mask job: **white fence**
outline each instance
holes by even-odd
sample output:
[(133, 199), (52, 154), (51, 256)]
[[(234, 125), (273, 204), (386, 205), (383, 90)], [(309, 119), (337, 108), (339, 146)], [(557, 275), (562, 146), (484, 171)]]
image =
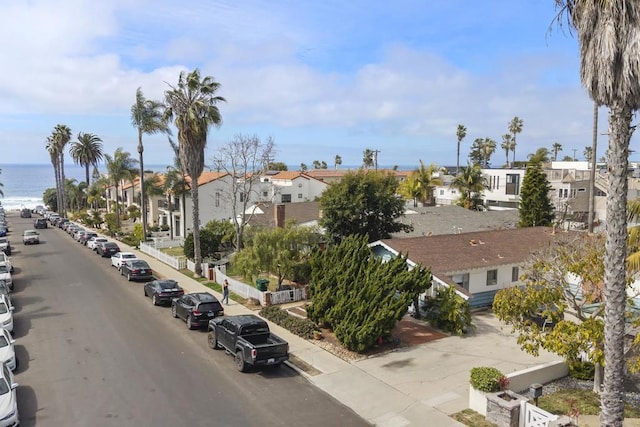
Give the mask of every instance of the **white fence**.
[(549, 427), (550, 422), (558, 420), (558, 416), (543, 410), (525, 401), (522, 401), (520, 410), (519, 427)]
[(179, 247), (184, 245), (184, 239), (180, 238), (176, 239), (172, 239), (165, 237), (160, 237), (156, 238), (152, 238), (152, 242), (154, 242), (149, 244), (157, 249), (168, 248)]
[(217, 266), (214, 270), (215, 274), (214, 280), (218, 283), (223, 283), (225, 279), (229, 281), (229, 287), (230, 291), (244, 298), (253, 298), (260, 302), (261, 305), (266, 305), (266, 299), (264, 295), (266, 293), (259, 290), (255, 287), (251, 286), (239, 281), (231, 278), (223, 273)]
[[(195, 268), (196, 264), (192, 261), (188, 259), (187, 258), (186, 264), (186, 268), (192, 272), (195, 272)], [(207, 276), (207, 272), (209, 267), (209, 263), (204, 262), (202, 263), (201, 264), (201, 268), (202, 274), (205, 278)]]
[(157, 249), (150, 245), (140, 242), (139, 248), (142, 252), (151, 256), (172, 267), (177, 270), (181, 270), (186, 268), (186, 257), (174, 257), (167, 254)]
[(304, 300), (307, 298), (306, 293), (306, 289), (296, 289), (274, 292), (270, 292), (270, 304), (281, 304), (291, 302)]

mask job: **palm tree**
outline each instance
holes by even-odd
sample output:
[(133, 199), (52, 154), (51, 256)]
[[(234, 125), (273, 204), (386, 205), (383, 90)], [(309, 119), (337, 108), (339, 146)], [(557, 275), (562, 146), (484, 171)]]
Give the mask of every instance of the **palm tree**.
[(554, 161), (557, 161), (558, 152), (561, 151), (562, 151), (562, 145), (558, 142), (554, 142), (552, 145), (552, 150), (554, 155), (553, 158)]
[(593, 153), (592, 149), (593, 150), (591, 146), (586, 146), (584, 149), (583, 153), (587, 162), (590, 162), (592, 158)]
[(374, 162), (374, 151), (368, 148), (363, 151), (363, 166), (366, 170), (367, 169), (373, 166)]
[(482, 203), (482, 193), (486, 188), (486, 183), (479, 165), (468, 164), (466, 168), (462, 170), (461, 174), (457, 175), (451, 185), (454, 188), (461, 192), (461, 196), (457, 203), (458, 205), (471, 210), (477, 209)]
[(516, 147), (513, 141), (513, 137), (511, 134), (507, 133), (507, 134), (502, 135), (503, 143), (502, 141), (501, 148), (506, 151), (505, 152), (506, 156), (506, 166), (508, 169), (509, 165), (509, 152)]
[[(495, 152), (497, 144), (496, 141), (486, 136), (482, 145), (482, 154), (484, 161), (484, 166), (488, 168), (490, 165), (490, 159), (491, 155)], [(515, 148), (515, 141), (514, 146)]]
[(536, 152), (527, 156), (529, 160), (530, 163), (545, 163), (549, 161), (549, 151), (546, 147), (541, 147), (536, 150)]
[(70, 149), (70, 153), (75, 163), (85, 167), (86, 183), (88, 186), (90, 183), (89, 166), (97, 167), (98, 162), (103, 159), (102, 140), (97, 136), (93, 134), (80, 132), (77, 137), (77, 141), (72, 143)]
[(66, 184), (64, 168), (64, 154), (66, 146), (71, 139), (71, 130), (67, 125), (57, 124), (54, 129), (54, 140), (57, 146), (59, 157), (59, 163), (61, 190), (60, 188), (61, 200), (61, 205), (59, 205), (61, 215), (66, 217), (66, 203), (64, 185)]
[[(131, 121), (133, 126), (137, 128), (138, 132), (138, 146), (140, 174), (140, 194), (145, 195), (145, 184), (143, 156), (144, 148), (142, 138), (143, 134), (170, 133), (169, 127), (163, 119), (163, 104), (160, 102), (146, 99), (140, 87), (136, 90), (136, 101), (131, 108)], [(147, 232), (147, 220), (146, 199), (141, 196), (141, 211), (143, 232), (144, 240), (146, 240)]]
[(136, 160), (134, 160), (129, 152), (126, 152), (120, 147), (115, 150), (113, 157), (107, 154), (104, 155), (106, 162), (107, 169), (109, 177), (115, 188), (116, 200), (116, 229), (120, 230), (120, 205), (118, 191), (120, 184), (123, 180), (130, 178), (132, 170), (135, 170)]
[(457, 139), (457, 157), (456, 176), (459, 172), (459, 169), (460, 147), (462, 140), (466, 137), (467, 131), (466, 127), (462, 124), (458, 124), (456, 133)]
[(625, 256), (627, 252), (627, 178), (629, 143), (632, 132), (631, 120), (634, 112), (640, 108), (640, 81), (637, 77), (637, 65), (640, 61), (640, 44), (636, 43), (640, 35), (640, 2), (619, 0), (595, 1), (573, 0), (555, 0), (556, 7), (561, 8), (557, 18), (562, 24), (562, 17), (566, 15), (568, 24), (576, 30), (580, 48), (581, 63), (580, 74), (582, 82), (592, 100), (598, 105), (604, 105), (609, 108), (608, 185), (607, 198), (605, 260), (605, 358), (604, 389), (601, 396), (600, 424), (606, 426), (622, 426), (624, 406), (623, 392), (626, 284)]
[(336, 155), (334, 161), (334, 169), (337, 169), (342, 163), (342, 159), (340, 155)]
[(413, 200), (413, 206), (417, 208), (418, 200), (423, 194), (422, 186), (415, 175), (412, 174), (399, 185), (398, 190), (399, 194), (406, 200)]
[(433, 199), (433, 191), (435, 186), (444, 184), (439, 177), (435, 176), (439, 170), (439, 167), (435, 164), (431, 164), (426, 168), (422, 160), (420, 160), (420, 167), (412, 173), (418, 183), (419, 183), (421, 192), (420, 197), (423, 204), (431, 203)]
[(46, 144), (46, 148), (49, 153), (52, 165), (54, 169), (55, 180), (56, 188), (56, 200), (58, 211), (60, 211), (61, 201), (61, 193), (60, 172), (60, 156), (58, 150), (58, 146), (54, 137), (54, 133), (51, 136), (47, 137)]
[(207, 137), (210, 126), (221, 126), (222, 118), (217, 104), (225, 101), (225, 98), (215, 95), (221, 85), (209, 76), (200, 79), (200, 70), (196, 69), (190, 73), (180, 72), (177, 86), (170, 86), (170, 90), (165, 92), (165, 119), (175, 119), (174, 123), (178, 130), (178, 140), (181, 163), (191, 180), (191, 192), (193, 211), (193, 226), (194, 248), (195, 276), (198, 277), (202, 275), (201, 262), (198, 187), (198, 179), (204, 169), (204, 153), (207, 142)]
[(523, 126), (523, 120), (516, 116), (509, 122), (509, 131), (513, 137), (513, 147), (512, 149), (513, 153), (513, 157), (512, 168), (515, 164), (515, 157), (517, 141), (516, 140), (516, 135), (522, 132)]

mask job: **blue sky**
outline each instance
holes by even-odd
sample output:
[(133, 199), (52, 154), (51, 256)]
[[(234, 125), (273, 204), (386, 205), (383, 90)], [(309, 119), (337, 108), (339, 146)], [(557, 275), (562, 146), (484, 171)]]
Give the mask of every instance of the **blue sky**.
[[(499, 145), (510, 121), (516, 115), (524, 120), (523, 132), (517, 138), (516, 158), (523, 159), (538, 148), (561, 142), (562, 154), (583, 158), (584, 147), (591, 145), (592, 104), (580, 84), (577, 39), (555, 25), (555, 2), (535, 0), (471, 2), (467, 0), (311, 1), (118, 0), (19, 0), (0, 4), (0, 54), (3, 59), (3, 77), (0, 81), (0, 163), (50, 163), (44, 142), (57, 123), (67, 124), (75, 135), (86, 131), (102, 137), (107, 154), (120, 147), (136, 156), (137, 134), (128, 117), (139, 85), (148, 98), (161, 100), (168, 83), (176, 84), (180, 71), (197, 68), (223, 85), (218, 93), (229, 101), (220, 105), (224, 125), (210, 132), (206, 157), (208, 164), (219, 148), (238, 134), (275, 138), (277, 160), (293, 166), (320, 160), (332, 165), (335, 155), (341, 155), (344, 165), (360, 165), (365, 148), (380, 150), (378, 160), (381, 165), (418, 165), (418, 160), (441, 165), (456, 165), (456, 126), (463, 123), (469, 130), (461, 148), (461, 164), (465, 164), (471, 143), (476, 138), (492, 137)], [(171, 164), (172, 153), (165, 136), (146, 136), (145, 141), (145, 164)], [(490, 163), (502, 166), (506, 155), (498, 148)], [(607, 136), (599, 136), (598, 158), (606, 152)], [(600, 133), (606, 133), (606, 109), (600, 108)]]

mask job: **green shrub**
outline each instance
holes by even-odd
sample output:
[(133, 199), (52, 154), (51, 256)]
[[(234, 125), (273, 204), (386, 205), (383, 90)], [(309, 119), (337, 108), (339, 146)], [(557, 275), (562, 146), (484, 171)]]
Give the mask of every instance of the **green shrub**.
[(312, 339), (314, 335), (314, 331), (318, 331), (318, 329), (313, 321), (308, 319), (304, 319), (289, 315), (286, 311), (277, 306), (269, 306), (261, 309), (260, 315), (295, 334), (306, 339)]
[(160, 226), (160, 231), (169, 231), (169, 225), (163, 224), (164, 225)]
[(302, 285), (305, 285), (309, 283), (311, 278), (311, 266), (310, 262), (305, 260), (296, 264), (292, 265), (291, 272), (292, 278), (291, 276), (291, 280)]
[(426, 315), (426, 319), (434, 326), (443, 330), (443, 331), (453, 333), (460, 336), (464, 335), (472, 326), (470, 308), (468, 302), (458, 295), (453, 287), (449, 287), (445, 289), (438, 288), (436, 297), (429, 299), (425, 305)]
[(128, 245), (133, 247), (137, 247), (140, 241), (135, 236), (131, 234), (128, 234), (121, 237), (120, 240), (124, 243)]
[(574, 378), (582, 380), (587, 380), (591, 381), (594, 380), (595, 369), (595, 365), (591, 362), (587, 361), (582, 361), (578, 360), (578, 361), (569, 362), (569, 375)]
[(503, 373), (497, 369), (492, 367), (476, 367), (471, 369), (470, 382), (471, 386), (476, 389), (485, 392), (495, 392), (500, 391), (500, 379), (504, 377)]

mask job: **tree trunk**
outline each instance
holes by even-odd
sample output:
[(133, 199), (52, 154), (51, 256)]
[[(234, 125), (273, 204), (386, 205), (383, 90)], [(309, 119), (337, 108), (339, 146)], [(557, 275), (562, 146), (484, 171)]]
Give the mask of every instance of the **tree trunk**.
[(61, 185), (61, 201), (62, 205), (61, 216), (66, 217), (66, 196), (65, 194), (66, 190), (66, 186), (64, 168), (64, 152), (62, 151), (60, 155), (60, 163)]
[(595, 197), (596, 157), (597, 149), (598, 105), (594, 100), (593, 113), (593, 121), (592, 144), (591, 168), (590, 175), (589, 198), (588, 225), (588, 229), (589, 233), (593, 233), (594, 225), (593, 227), (595, 204)]
[(604, 368), (601, 364), (597, 363), (596, 363), (594, 367), (594, 379), (593, 392), (599, 394), (602, 392)]
[(144, 150), (142, 142), (142, 132), (139, 128), (139, 137), (138, 148), (140, 168), (140, 193), (141, 215), (143, 231), (143, 242), (147, 240), (147, 219), (146, 200), (144, 184), (144, 175), (143, 152)]
[(186, 214), (186, 195), (184, 191), (182, 192), (181, 201), (181, 211), (182, 239), (186, 238), (186, 233), (187, 235), (186, 228), (186, 222), (185, 218)]
[(191, 184), (192, 208), (193, 230), (194, 252), (195, 273), (193, 277), (201, 277), (202, 273), (201, 262), (202, 264), (200, 241), (199, 218), (199, 205), (197, 176), (191, 176)]
[(606, 212), (606, 237), (604, 265), (605, 269), (605, 323), (604, 327), (605, 355), (604, 388), (601, 399), (600, 425), (605, 426), (622, 426), (624, 405), (623, 392), (626, 288), (627, 216), (626, 218), (628, 150), (631, 133), (630, 127), (632, 115), (630, 108), (615, 102), (610, 108), (608, 162), (609, 177)]
[(119, 230), (120, 226), (120, 221), (119, 214), (120, 216), (119, 209), (119, 202), (118, 197), (119, 199), (118, 188), (118, 184), (116, 180), (115, 183), (116, 207), (115, 211), (116, 217), (116, 232)]
[(89, 166), (91, 165), (87, 164), (85, 166), (85, 175), (87, 187), (89, 187), (90, 183), (90, 179)]
[(459, 173), (459, 166), (460, 148), (460, 143), (461, 143), (460, 139), (458, 139), (457, 148), (457, 160), (456, 171), (456, 175), (460, 174)]

